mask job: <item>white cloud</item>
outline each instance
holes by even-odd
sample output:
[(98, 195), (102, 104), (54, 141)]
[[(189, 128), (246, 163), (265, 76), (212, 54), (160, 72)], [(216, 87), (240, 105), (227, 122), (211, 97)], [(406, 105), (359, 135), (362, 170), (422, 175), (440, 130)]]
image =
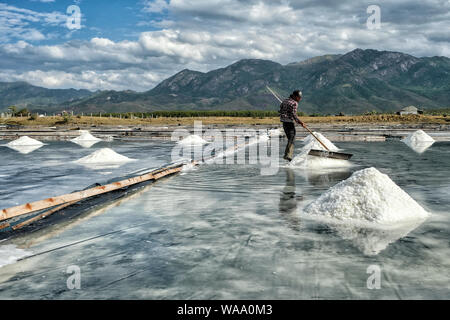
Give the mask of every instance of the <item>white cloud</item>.
[(145, 3), (143, 11), (145, 12), (152, 13), (160, 13), (169, 8), (169, 5), (167, 1), (165, 0), (146, 0)]
[[(150, 21), (151, 26), (159, 25), (163, 30), (142, 32), (136, 41), (115, 41), (105, 38), (93, 38), (89, 41), (72, 40), (56, 45), (34, 45), (29, 42), (49, 37), (30, 27), (28, 23), (35, 21), (58, 24), (63, 18), (57, 14), (41, 16), (28, 10), (16, 8), (4, 10), (6, 5), (0, 3), (0, 32), (15, 30), (25, 41), (0, 45), (0, 80), (17, 79), (29, 81), (36, 85), (65, 88), (69, 87), (94, 89), (132, 89), (141, 91), (150, 89), (164, 79), (185, 68), (206, 71), (225, 66), (240, 59), (249, 58), (268, 59), (283, 63), (298, 61), (315, 56), (330, 53), (345, 53), (358, 47), (385, 50), (400, 51), (418, 56), (450, 55), (449, 35), (444, 30), (450, 30), (450, 6), (444, 2), (429, 0), (391, 3), (380, 1), (382, 12), (382, 28), (378, 30), (367, 30), (365, 22), (367, 16), (365, 3), (356, 3), (349, 1), (302, 1), (178, 0), (145, 2), (145, 11), (152, 13), (167, 10), (168, 14), (160, 22)], [(415, 17), (414, 3), (423, 11), (433, 15), (418, 22), (405, 23), (403, 11)], [(394, 6), (398, 16), (392, 14), (389, 6)]]
[(67, 17), (65, 14), (58, 12), (43, 13), (27, 9), (20, 8), (3, 3), (0, 3), (0, 43), (6, 43), (16, 39), (32, 41), (38, 41), (46, 39), (46, 36), (33, 25), (37, 24), (41, 26), (63, 26), (66, 22)]

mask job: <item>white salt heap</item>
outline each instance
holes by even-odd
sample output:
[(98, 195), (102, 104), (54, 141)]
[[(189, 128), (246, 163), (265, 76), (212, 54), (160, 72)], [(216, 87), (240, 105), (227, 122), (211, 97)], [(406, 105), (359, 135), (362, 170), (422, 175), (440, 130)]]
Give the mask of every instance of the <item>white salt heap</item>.
[(71, 140), (72, 142), (87, 141), (101, 141), (101, 139), (94, 137), (89, 131), (85, 130), (80, 130), (80, 136), (77, 137)]
[(340, 220), (353, 220), (369, 222), (373, 222), (379, 224), (388, 224), (397, 223), (426, 218), (429, 214), (413, 199), (390, 179), (387, 175), (383, 174), (374, 168), (368, 168), (354, 173), (350, 178), (339, 183), (330, 189), (316, 200), (307, 206), (304, 211), (308, 214), (334, 218)]
[(12, 147), (21, 146), (42, 146), (43, 144), (43, 143), (37, 140), (28, 137), (28, 136), (24, 136), (20, 138), (10, 142), (6, 145)]
[(26, 251), (22, 249), (17, 248), (15, 245), (3, 245), (1, 246), (0, 247), (0, 268), (6, 265), (14, 263), (19, 259), (29, 255), (32, 253)]
[[(315, 139), (312, 135), (308, 135), (304, 140), (303, 138), (304, 145), (305, 143), (304, 149), (308, 149), (308, 150), (312, 149), (321, 150), (326, 150), (320, 143), (320, 142)], [(339, 148), (338, 148), (329, 140), (319, 132), (313, 132), (316, 137), (330, 150), (328, 151), (332, 151), (336, 152), (340, 150)]]
[(402, 141), (409, 145), (412, 145), (421, 143), (426, 142), (434, 142), (436, 141), (422, 130), (419, 130), (412, 133), (411, 133), (405, 138)]
[(272, 129), (268, 130), (268, 135), (271, 137), (276, 137), (281, 135), (282, 133), (280, 129)]
[(427, 134), (422, 130), (419, 130), (412, 133), (411, 133), (405, 138), (402, 141), (406, 144), (412, 149), (418, 153), (422, 153), (427, 150), (430, 146), (434, 144), (435, 140)]
[(135, 161), (135, 159), (131, 159), (125, 156), (119, 154), (112, 150), (108, 148), (102, 148), (87, 156), (75, 161), (75, 163), (84, 164), (103, 164), (122, 163), (131, 161)]
[(98, 138), (95, 137), (88, 132), (90, 131), (84, 130), (80, 130), (80, 136), (77, 137), (71, 140), (73, 142), (85, 148), (89, 148), (91, 147), (102, 140)]
[[(343, 168), (352, 166), (351, 162), (347, 160), (336, 159), (324, 157), (313, 156), (307, 155), (311, 149), (322, 150), (326, 150), (312, 135), (308, 135), (303, 141), (305, 144), (302, 148), (300, 153), (289, 163), (289, 167), (301, 167), (311, 169), (322, 169)], [(320, 133), (314, 131), (314, 133), (327, 147), (331, 151), (336, 152), (341, 150), (333, 144), (333, 143)]]
[(208, 142), (197, 135), (190, 135), (178, 142), (178, 144), (185, 145), (200, 145), (207, 144)]

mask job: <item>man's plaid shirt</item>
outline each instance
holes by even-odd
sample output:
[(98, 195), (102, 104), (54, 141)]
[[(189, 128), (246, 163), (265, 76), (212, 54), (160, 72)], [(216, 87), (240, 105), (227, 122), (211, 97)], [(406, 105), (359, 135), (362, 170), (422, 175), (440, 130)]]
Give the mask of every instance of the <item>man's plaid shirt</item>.
[(298, 102), (297, 102), (291, 98), (287, 98), (281, 103), (279, 112), (280, 116), (280, 121), (283, 122), (294, 122), (294, 121), (298, 122), (300, 121), (297, 115)]

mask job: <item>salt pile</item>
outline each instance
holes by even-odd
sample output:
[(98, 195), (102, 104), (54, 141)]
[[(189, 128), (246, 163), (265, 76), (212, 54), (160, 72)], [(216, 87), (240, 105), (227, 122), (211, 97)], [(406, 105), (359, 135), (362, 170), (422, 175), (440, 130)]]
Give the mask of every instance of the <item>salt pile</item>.
[(28, 136), (24, 136), (20, 138), (10, 142), (6, 146), (10, 148), (23, 154), (27, 154), (32, 152), (40, 148), (45, 145), (43, 143), (37, 140), (28, 137)]
[(426, 218), (429, 214), (413, 199), (390, 179), (387, 175), (383, 174), (374, 168), (368, 168), (354, 173), (350, 178), (339, 183), (330, 189), (316, 200), (307, 206), (304, 211), (308, 214), (334, 218), (340, 220), (356, 220), (369, 222), (373, 222), (379, 224), (390, 224)]
[(208, 142), (199, 136), (197, 135), (190, 135), (178, 142), (178, 144), (185, 145), (200, 145), (207, 144)]
[[(303, 141), (305, 145), (304, 148), (309, 150), (313, 149), (320, 150), (326, 150), (312, 135), (308, 135)], [(319, 132), (313, 132), (316, 137), (320, 140), (321, 140), (324, 145), (330, 150), (328, 151), (332, 151), (336, 152), (340, 150), (339, 148), (338, 148), (329, 140)]]
[(84, 164), (105, 164), (122, 163), (131, 161), (135, 161), (135, 159), (131, 159), (125, 156), (119, 154), (112, 150), (108, 148), (102, 148), (87, 156), (75, 161), (75, 163)]
[(80, 130), (80, 136), (77, 137), (71, 140), (72, 142), (87, 141), (101, 141), (101, 139), (94, 137), (89, 131), (85, 130)]
[(24, 136), (20, 138), (10, 142), (6, 145), (12, 147), (25, 146), (42, 146), (43, 144), (43, 143), (37, 140), (28, 137), (28, 136)]
[(281, 135), (282, 133), (280, 129), (272, 129), (268, 130), (268, 133), (269, 137), (276, 137)]
[(85, 148), (89, 148), (102, 140), (100, 139), (95, 137), (88, 132), (90, 131), (84, 130), (80, 130), (80, 136), (77, 137), (71, 140), (73, 142)]
[(411, 145), (426, 142), (434, 142), (436, 141), (422, 130), (419, 130), (412, 133), (411, 133), (405, 138), (402, 141), (409, 145)]
[(412, 133), (411, 133), (405, 138), (402, 141), (406, 144), (412, 149), (418, 153), (422, 153), (428, 149), (432, 144), (436, 141), (422, 130), (419, 130)]
[(30, 255), (30, 253), (22, 249), (17, 248), (15, 245), (4, 245), (0, 246), (0, 268), (6, 265), (14, 263), (19, 259), (24, 257)]

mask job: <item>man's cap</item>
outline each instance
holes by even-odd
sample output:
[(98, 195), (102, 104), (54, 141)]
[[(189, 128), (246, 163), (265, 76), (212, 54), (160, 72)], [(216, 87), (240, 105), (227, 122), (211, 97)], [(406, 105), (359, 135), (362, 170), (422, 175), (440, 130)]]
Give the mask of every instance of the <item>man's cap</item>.
[(302, 91), (298, 90), (294, 90), (296, 91), (293, 91), (292, 95), (298, 97), (302, 97)]

